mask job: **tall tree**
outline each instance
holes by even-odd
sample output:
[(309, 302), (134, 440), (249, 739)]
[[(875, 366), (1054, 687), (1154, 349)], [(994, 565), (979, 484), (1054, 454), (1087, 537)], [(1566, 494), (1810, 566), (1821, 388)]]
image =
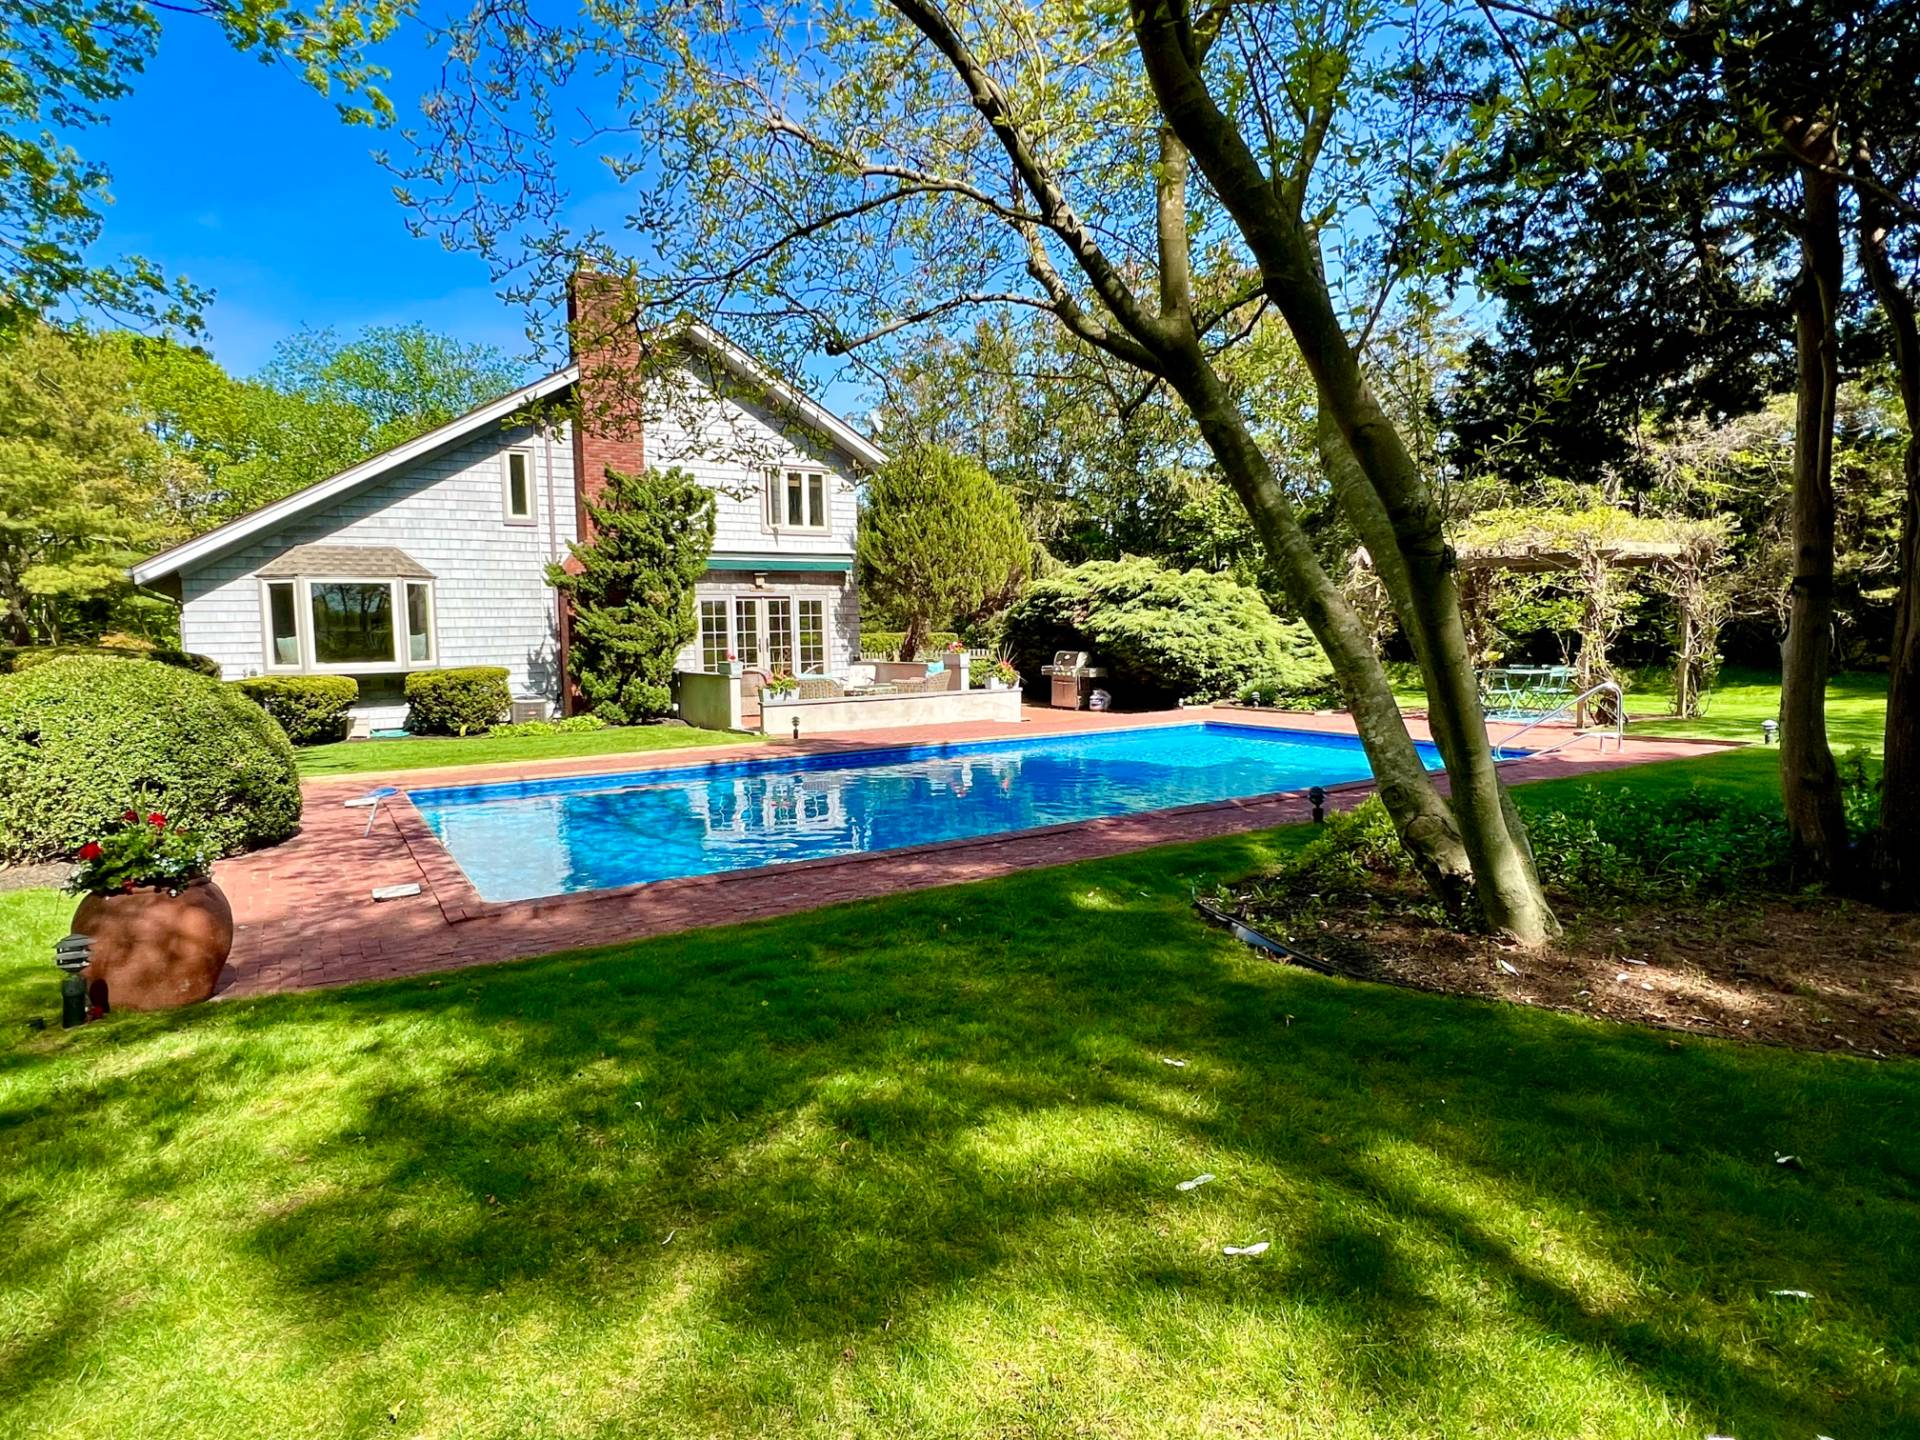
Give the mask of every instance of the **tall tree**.
[(125, 352), (139, 406), (158, 438), (200, 478), (181, 499), (187, 527), (199, 530), (273, 501), (394, 446), (516, 387), (520, 367), (491, 346), (470, 344), (415, 327), (369, 330), (347, 340), (330, 331), (306, 331), (279, 343), (259, 379), (230, 376), (210, 355), (197, 348), (122, 332), (111, 340)]
[[(1912, 76), (1920, 59), (1920, 23), (1900, 0), (1823, 0), (1800, 6), (1765, 0), (1675, 9), (1650, 3), (1543, 11), (1503, 5), (1489, 7), (1519, 74), (1507, 94), (1484, 111), (1500, 138), (1492, 171), (1507, 197), (1504, 221), (1487, 227), (1487, 244), (1518, 288), (1537, 292), (1518, 312), (1547, 318), (1533, 328), (1569, 338), (1572, 353), (1617, 365), (1639, 343), (1643, 376), (1697, 397), (1753, 374), (1768, 333), (1790, 341), (1795, 391), (1792, 530), (1794, 560), (1783, 668), (1781, 783), (1797, 864), (1810, 876), (1833, 874), (1849, 843), (1823, 714), (1833, 625), (1835, 510), (1833, 462), (1848, 284), (1844, 261), (1847, 217), (1876, 210), (1920, 217), (1920, 206), (1872, 173), (1871, 157), (1908, 148), (1915, 130)], [(1625, 269), (1643, 278), (1640, 289), (1607, 294), (1604, 279)], [(1547, 311), (1557, 290), (1583, 294), (1589, 305)], [(1589, 372), (1563, 370), (1593, 408)]]
[[(1384, 302), (1370, 258), (1401, 274), (1390, 240), (1430, 185), (1447, 46), (1412, 17), (1363, 5), (1223, 7), (1209, 12), (1197, 41), (1184, 9), (1141, 11), (1131, 34), (1114, 11), (1004, 13), (900, 0), (879, 11), (850, 3), (772, 10), (728, 0), (677, 0), (642, 11), (598, 12), (574, 34), (530, 30), (522, 12), (481, 14), (460, 36), (459, 93), (513, 93), (553, 138), (549, 86), (577, 66), (602, 63), (622, 79), (631, 102), (613, 119), (653, 154), (658, 176), (634, 221), (664, 261), (638, 288), (657, 310), (687, 310), (748, 338), (773, 363), (822, 347), (876, 370), (903, 332), (993, 307), (1039, 311), (1091, 349), (1173, 396), (1258, 531), (1291, 602), (1330, 655), (1403, 842), (1438, 891), (1457, 903), (1469, 882), (1493, 927), (1534, 942), (1555, 931), (1520, 825), (1494, 770), (1465, 648), (1439, 512), (1400, 435), (1360, 377), (1370, 320)], [(1434, 728), (1454, 786), (1452, 802), (1441, 799), (1414, 748), (1364, 624), (1326, 572), (1222, 362), (1274, 303), (1342, 440), (1361, 461), (1350, 502), (1372, 549), (1394, 559), (1392, 592), (1427, 669)], [(481, 249), (539, 264), (567, 264), (583, 250), (616, 266), (610, 245), (552, 231), (557, 202), (524, 130), (474, 124), (475, 108), (451, 105), (428, 140), (416, 178), (436, 188), (415, 203)], [(1358, 313), (1350, 332), (1318, 259), (1322, 231), (1342, 218)], [(1243, 123), (1264, 131), (1275, 176), (1221, 170), (1222, 143), (1245, 154)], [(1278, 196), (1273, 216), (1239, 206), (1252, 186)], [(1241, 101), (1233, 119), (1213, 109), (1212, 79)], [(506, 154), (512, 183), (493, 186)], [(1188, 173), (1198, 154), (1207, 184)]]
[(145, 427), (134, 405), (127, 373), (114, 351), (92, 336), (36, 322), (0, 337), (0, 638), (11, 644), (52, 643), (74, 638), (75, 622), (91, 614), (96, 629), (112, 606), (130, 593), (125, 567), (174, 535), (167, 501), (169, 458)]
[(895, 452), (868, 481), (860, 515), (858, 559), (862, 597), (906, 622), (901, 658), (913, 659), (936, 623), (974, 620), (1009, 603), (1029, 573), (1033, 546), (1017, 500), (976, 462), (936, 447), (918, 446)]

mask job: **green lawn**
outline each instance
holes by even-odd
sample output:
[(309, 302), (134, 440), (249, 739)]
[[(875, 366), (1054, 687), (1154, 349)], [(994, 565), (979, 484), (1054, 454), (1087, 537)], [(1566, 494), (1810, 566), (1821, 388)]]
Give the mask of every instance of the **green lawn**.
[[(399, 1436), (1612, 1437), (1882, 1437), (1920, 1434), (1920, 1066), (1767, 1051), (1333, 980), (1265, 963), (1191, 915), (1188, 886), (1244, 873), (1304, 838), (1298, 829), (1174, 848), (579, 956), (31, 1034), (21, 1021), (58, 1003), (48, 953), (70, 903), (41, 893), (0, 898), (0, 1436)], [(1751, 751), (1608, 778), (1609, 785), (1766, 784), (1772, 757)], [(1220, 1247), (1256, 1240), (1270, 1252), (1229, 1260)]]
[(556, 759), (654, 751), (718, 744), (739, 744), (757, 738), (749, 735), (679, 726), (634, 726), (575, 733), (518, 736), (424, 737), (371, 741), (351, 741), (303, 748), (296, 753), (302, 778), (423, 768)]
[[(1778, 717), (1780, 689), (1779, 673), (1729, 667), (1720, 674), (1702, 717), (1683, 721), (1670, 717), (1671, 689), (1669, 672), (1644, 672), (1634, 675), (1626, 697), (1631, 734), (1760, 741), (1762, 720)], [(1846, 674), (1830, 678), (1827, 709), (1829, 741), (1837, 754), (1860, 745), (1878, 752), (1883, 746), (1888, 679), (1884, 674)], [(1395, 694), (1405, 708), (1422, 708), (1427, 702), (1417, 667), (1398, 663), (1388, 666)]]

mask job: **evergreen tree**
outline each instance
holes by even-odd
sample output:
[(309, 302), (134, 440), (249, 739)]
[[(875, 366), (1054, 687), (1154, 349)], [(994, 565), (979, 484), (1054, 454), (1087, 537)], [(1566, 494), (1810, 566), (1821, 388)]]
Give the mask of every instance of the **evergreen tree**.
[(976, 462), (935, 446), (916, 446), (897, 454), (871, 478), (860, 521), (858, 556), (863, 598), (904, 621), (903, 658), (912, 658), (937, 621), (974, 619), (1009, 602), (1028, 574), (1033, 550), (1017, 499)]
[(671, 702), (670, 686), (676, 654), (696, 633), (695, 585), (704, 573), (714, 537), (714, 493), (678, 468), (630, 474), (608, 469), (606, 489), (598, 500), (586, 502), (590, 539), (571, 545), (572, 562), (549, 567), (549, 581), (572, 600), (571, 671), (593, 714), (615, 725), (666, 714)]

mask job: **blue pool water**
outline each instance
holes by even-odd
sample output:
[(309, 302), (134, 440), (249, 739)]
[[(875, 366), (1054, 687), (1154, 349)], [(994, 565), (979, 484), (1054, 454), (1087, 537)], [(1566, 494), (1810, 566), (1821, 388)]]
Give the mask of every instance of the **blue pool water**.
[[(516, 783), (410, 790), (413, 803), (486, 900), (507, 901), (977, 836), (1362, 779), (1372, 773), (1360, 744), (1351, 737), (1208, 722), (1090, 734), (941, 744), (815, 756), (724, 762)], [(1420, 746), (1429, 768), (1438, 768), (1437, 751)]]

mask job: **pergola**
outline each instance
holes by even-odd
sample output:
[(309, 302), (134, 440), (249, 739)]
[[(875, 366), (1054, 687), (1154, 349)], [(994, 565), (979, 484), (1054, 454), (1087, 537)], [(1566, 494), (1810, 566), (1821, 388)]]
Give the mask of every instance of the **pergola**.
[[(1615, 626), (1608, 612), (1616, 600), (1610, 579), (1617, 570), (1658, 570), (1671, 578), (1664, 588), (1675, 605), (1678, 643), (1675, 670), (1676, 705), (1680, 714), (1694, 714), (1699, 692), (1701, 662), (1710, 649), (1706, 610), (1711, 602), (1707, 579), (1726, 540), (1727, 528), (1721, 521), (1649, 520), (1605, 508), (1579, 513), (1495, 512), (1454, 546), (1464, 576), (1500, 572), (1536, 574), (1572, 571), (1582, 578), (1581, 650), (1575, 667), (1577, 690), (1583, 692), (1613, 674), (1605, 652)], [(1473, 587), (1463, 584), (1463, 603)]]

